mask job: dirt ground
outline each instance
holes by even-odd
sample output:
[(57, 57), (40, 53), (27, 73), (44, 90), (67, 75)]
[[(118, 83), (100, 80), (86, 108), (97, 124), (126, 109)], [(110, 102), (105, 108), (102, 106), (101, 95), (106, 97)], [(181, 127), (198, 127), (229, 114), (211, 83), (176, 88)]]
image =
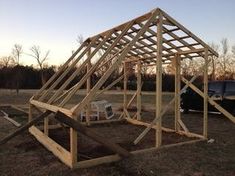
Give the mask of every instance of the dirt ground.
[[(209, 114), (209, 139), (214, 139), (213, 144), (206, 141), (170, 148), (164, 149), (135, 156), (114, 163), (106, 164), (90, 168), (72, 170), (66, 166), (50, 152), (46, 149), (31, 135), (27, 131), (8, 142), (0, 147), (0, 175), (14, 175), (18, 176), (25, 175), (53, 175), (57, 176), (74, 175), (94, 176), (98, 175), (103, 176), (109, 176), (144, 175), (148, 176), (163, 175), (187, 175), (200, 176), (205, 175), (218, 176), (222, 175), (231, 176), (235, 176), (235, 125), (231, 122), (221, 115), (215, 114)], [(124, 147), (130, 150), (153, 146), (154, 131), (149, 132), (147, 137), (136, 147), (131, 143), (144, 128), (139, 126), (134, 126), (123, 122), (118, 124), (96, 125), (91, 127), (105, 137), (110, 138)], [(110, 153), (105, 148), (95, 143), (83, 136), (80, 136), (79, 141), (80, 151), (88, 157), (97, 157), (101, 155)], [(18, 95), (10, 94), (10, 96), (5, 92), (0, 92), (0, 104), (14, 104), (27, 109), (27, 100), (34, 91), (25, 91)], [(182, 114), (182, 119), (191, 131), (202, 133), (202, 113), (191, 113), (186, 115)], [(16, 127), (0, 116), (0, 139), (16, 129)], [(51, 137), (68, 149), (69, 145), (67, 142), (66, 131), (50, 130)], [(176, 142), (188, 140), (188, 138), (168, 133), (163, 133), (163, 144), (168, 144)], [(173, 115), (170, 111), (163, 119), (164, 126), (168, 127), (172, 127), (173, 123)], [(146, 121), (151, 121), (154, 116), (153, 112), (146, 111), (142, 113)], [(148, 95), (142, 97), (146, 103), (154, 101), (154, 96)], [(15, 118), (16, 121), (26, 122), (26, 117), (21, 117)], [(121, 97), (117, 98), (114, 103), (118, 103)], [(166, 96), (165, 101), (167, 102), (170, 96)], [(110, 96), (106, 95), (111, 100)], [(85, 159), (81, 157), (80, 160)]]

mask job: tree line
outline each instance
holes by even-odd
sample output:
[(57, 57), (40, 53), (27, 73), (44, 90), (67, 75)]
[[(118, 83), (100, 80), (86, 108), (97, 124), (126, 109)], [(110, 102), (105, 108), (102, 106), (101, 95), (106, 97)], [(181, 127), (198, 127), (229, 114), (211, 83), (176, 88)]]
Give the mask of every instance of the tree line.
[[(49, 66), (46, 62), (48, 58), (50, 52), (49, 50), (42, 52), (40, 47), (36, 45), (32, 46), (27, 53), (23, 51), (23, 47), (19, 44), (15, 44), (12, 49), (12, 53), (8, 56), (4, 56), (0, 57), (0, 88), (12, 89), (16, 89), (17, 94), (20, 89), (38, 89), (58, 70), (60, 66)], [(208, 44), (221, 55), (217, 58), (213, 58), (209, 65), (209, 79), (214, 80), (235, 79), (235, 45), (230, 47), (227, 39), (222, 39), (219, 44), (212, 43)], [(142, 79), (143, 81), (142, 90), (147, 91), (154, 91), (156, 87), (156, 82), (155, 67), (146, 67), (143, 63), (141, 73), (142, 71)], [(197, 73), (199, 68), (204, 64), (204, 60), (198, 58), (191, 60), (184, 59), (181, 63), (181, 74), (186, 77), (189, 78), (193, 76)], [(168, 68), (169, 67), (163, 67), (163, 91), (174, 91), (174, 76)], [(136, 89), (136, 69), (135, 65), (130, 64), (128, 67), (129, 76), (128, 83), (128, 89), (132, 90)], [(103, 74), (110, 66), (111, 62), (106, 62), (110, 58), (108, 55), (102, 68), (94, 73), (91, 78), (92, 86), (100, 79)], [(28, 55), (35, 59), (37, 62), (38, 67), (28, 66), (22, 65), (21, 61), (24, 55)], [(105, 82), (104, 86), (110, 84), (116, 79), (123, 74), (123, 69), (121, 66), (113, 75)], [(67, 88), (71, 87), (79, 81), (86, 72), (85, 67), (82, 72), (74, 78), (74, 79)], [(123, 89), (123, 81), (121, 81), (114, 87), (117, 89)], [(80, 34), (77, 39), (77, 41), (80, 45), (83, 41), (83, 38)], [(200, 75), (196, 81), (197, 84), (201, 84), (203, 79)], [(64, 78), (64, 82), (72, 74), (74, 70), (70, 70), (72, 71)], [(99, 55), (103, 55), (102, 51), (100, 51)], [(82, 88), (86, 88), (84, 84)]]

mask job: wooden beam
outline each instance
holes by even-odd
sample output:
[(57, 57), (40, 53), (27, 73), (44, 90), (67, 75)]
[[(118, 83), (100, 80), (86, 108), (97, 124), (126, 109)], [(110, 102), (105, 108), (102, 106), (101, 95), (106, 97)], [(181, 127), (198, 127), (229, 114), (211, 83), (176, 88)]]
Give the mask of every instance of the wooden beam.
[(161, 146), (162, 142), (162, 118), (161, 114), (162, 108), (162, 38), (163, 40), (162, 31), (162, 25), (163, 17), (161, 13), (159, 15), (159, 20), (157, 24), (157, 51), (156, 74), (156, 117), (158, 117), (159, 118), (157, 122), (156, 123), (157, 127), (156, 134), (156, 146), (157, 148)]
[[(91, 112), (91, 108), (90, 101), (87, 105), (86, 112), (86, 121), (87, 125), (90, 125), (90, 118)], [(86, 94), (88, 95), (91, 89), (91, 76), (89, 76), (86, 83)], [(88, 73), (91, 67), (91, 61), (88, 61), (87, 66), (87, 71)], [(91, 53), (91, 48), (87, 55), (88, 59)]]
[[(92, 45), (96, 40), (93, 40), (82, 52), (75, 60), (71, 65), (67, 65), (67, 67), (63, 72), (53, 83), (39, 98), (38, 100), (41, 101), (45, 99), (45, 97), (46, 97), (51, 93), (53, 89), (55, 89), (58, 85), (65, 77), (72, 69), (73, 68), (74, 68), (79, 61), (87, 52)], [(51, 97), (48, 102), (49, 103), (51, 103), (52, 102)], [(81, 67), (80, 65), (79, 69)], [(63, 83), (62, 87), (64, 85)], [(60, 87), (59, 91), (61, 89)], [(59, 90), (55, 91), (58, 92), (58, 91)], [(56, 93), (53, 95), (54, 96)], [(57, 96), (56, 97), (57, 99)]]
[[(75, 71), (63, 84), (55, 93), (48, 101), (47, 103), (49, 103), (49, 104), (53, 102), (63, 91), (71, 82), (78, 74), (88, 63), (89, 61), (90, 63), (91, 58), (98, 52), (100, 48), (111, 35), (110, 33), (109, 35), (108, 35), (100, 42), (98, 46), (93, 52), (89, 54), (90, 50), (92, 49), (90, 47), (85, 49), (84, 52), (79, 56), (82, 57), (86, 54), (88, 54), (90, 55), (89, 56)], [(91, 67), (95, 67), (98, 65), (96, 64)], [(60, 106), (61, 106), (65, 105), (63, 103), (61, 103)], [(82, 79), (88, 75), (88, 73), (87, 73)], [(89, 46), (93, 44), (91, 43), (90, 43)], [(86, 77), (86, 80), (84, 82), (88, 79)], [(66, 97), (65, 99), (67, 99)], [(63, 104), (63, 105), (61, 105), (62, 104)]]
[(219, 56), (217, 52), (215, 51), (204, 42), (190, 31), (187, 29), (182, 25), (175, 20), (171, 17), (165, 12), (161, 10), (160, 10), (165, 18), (178, 27), (184, 32), (188, 35), (190, 36), (196, 41), (202, 45), (206, 48), (208, 48), (210, 52), (211, 52), (217, 57)]
[(204, 73), (204, 96), (203, 101), (204, 99), (203, 114), (203, 135), (206, 139), (208, 135), (208, 98), (207, 100), (208, 94), (208, 48), (206, 48), (205, 51), (204, 62), (205, 60)]
[(130, 153), (126, 150), (118, 145), (112, 142), (107, 139), (105, 139), (93, 130), (84, 126), (77, 121), (73, 119), (72, 119), (64, 114), (60, 112), (57, 112), (55, 115), (55, 119), (56, 119), (61, 122), (67, 125), (77, 131), (89, 137), (97, 142), (102, 144), (106, 147), (120, 155), (120, 156), (125, 157), (129, 157), (130, 155)]
[[(181, 119), (177, 119), (179, 120), (177, 121), (179, 125), (182, 127), (185, 132), (189, 132), (188, 128), (186, 126)], [(178, 130), (178, 131), (175, 132), (181, 131), (180, 130), (180, 126)]]
[(71, 168), (73, 167), (72, 162), (71, 164), (71, 159), (70, 152), (65, 149), (57, 143), (47, 136), (42, 132), (34, 126), (33, 126), (29, 128), (29, 132), (43, 145), (56, 156), (64, 163)]
[[(106, 156), (98, 158), (88, 160), (84, 161), (81, 161), (76, 164), (74, 168), (86, 168), (102, 164), (107, 163), (115, 162), (120, 160), (122, 158), (118, 155), (108, 155), (110, 156)], [(172, 148), (178, 146), (186, 145), (191, 144), (198, 142), (204, 141), (206, 139), (196, 139), (198, 140), (193, 140), (182, 142), (177, 143), (173, 144), (170, 144), (162, 146), (159, 148), (153, 147), (145, 149), (135, 150), (137, 151), (131, 151), (130, 153), (134, 155), (140, 155), (144, 153), (157, 151), (165, 149)]]
[[(135, 139), (134, 143), (136, 144), (140, 142), (140, 139), (141, 141), (143, 137), (151, 130), (152, 126), (154, 126), (159, 119), (158, 117), (154, 117), (156, 118), (151, 122), (150, 126), (149, 126)], [(162, 117), (172, 105), (175, 101), (175, 98), (173, 98), (165, 107), (162, 111), (161, 114)], [(188, 82), (191, 83), (199, 76), (199, 74), (202, 70), (203, 69), (205, 68), (203, 67), (202, 66), (199, 70), (198, 74), (195, 74), (193, 78), (190, 78), (192, 79)], [(187, 84), (181, 89), (180, 94), (181, 95), (189, 86), (189, 84)]]
[[(66, 98), (62, 101), (60, 105), (62, 105), (66, 103), (76, 92), (83, 84), (87, 79), (95, 70), (99, 65), (108, 55), (112, 50), (118, 42), (123, 36), (127, 31), (131, 25), (134, 25), (131, 23), (127, 26), (126, 27), (124, 31), (122, 31), (122, 32), (119, 36), (105, 52), (91, 68), (88, 73), (84, 76), (83, 77), (78, 83), (78, 84), (74, 90), (66, 96)], [(116, 57), (122, 50), (119, 51), (119, 52), (112, 56), (112, 57)], [(106, 38), (108, 39), (112, 34), (112, 32), (110, 32)], [(95, 88), (93, 86), (93, 89), (91, 91)], [(97, 49), (96, 47), (95, 51)]]
[(142, 88), (141, 83), (142, 85), (141, 80), (141, 64), (140, 59), (137, 63), (137, 120), (141, 120), (141, 86)]
[[(81, 103), (72, 108), (71, 110), (76, 114), (80, 113), (80, 112), (84, 107), (87, 103), (87, 102), (91, 100), (93, 96), (100, 88), (103, 84), (113, 72), (122, 62), (126, 56), (129, 51), (130, 51), (132, 47), (137, 41), (141, 35), (145, 32), (148, 27), (156, 17), (156, 16), (158, 13), (158, 11), (154, 11), (150, 19), (146, 22), (144, 27), (140, 30), (129, 44), (125, 48), (121, 54), (116, 61), (105, 73), (102, 77), (92, 89), (89, 95), (86, 96)], [(128, 26), (124, 29), (127, 30), (122, 32), (126, 32), (132, 25), (131, 23), (130, 26)], [(118, 39), (117, 43), (119, 41)]]
[(55, 112), (60, 111), (71, 117), (72, 117), (72, 112), (70, 110), (60, 107), (53, 105), (48, 104), (46, 103), (40, 102), (36, 100), (30, 100), (30, 103), (35, 106), (38, 107), (43, 108), (41, 109), (46, 109), (50, 111)]
[[(224, 117), (226, 117), (234, 123), (235, 123), (235, 117), (230, 113), (222, 107), (211, 98), (209, 97), (207, 97), (209, 103), (223, 114), (226, 116)], [(183, 77), (182, 76), (182, 81), (197, 93), (203, 98), (204, 98), (204, 93), (194, 85), (188, 81), (188, 80)]]
[[(127, 109), (127, 88), (128, 78), (127, 69), (127, 65), (125, 61), (123, 64), (124, 70), (124, 74), (123, 89), (123, 113), (125, 109), (126, 111)], [(124, 116), (124, 113), (123, 114)]]
[(9, 115), (3, 111), (1, 109), (0, 112), (1, 112), (5, 115), (3, 116), (1, 116), (10, 122), (17, 127), (20, 127), (21, 125), (21, 124), (11, 118), (9, 118)]
[[(155, 9), (150, 12), (145, 14), (130, 21), (124, 23), (111, 29), (110, 29), (99, 34), (98, 35), (104, 36), (112, 30), (117, 31), (122, 31), (126, 26), (127, 25), (131, 22), (139, 23), (147, 20), (151, 17), (152, 13), (158, 9)], [(95, 38), (97, 35), (92, 37), (91, 38), (91, 39)]]
[(29, 122), (25, 124), (19, 128), (17, 129), (12, 133), (11, 133), (5, 137), (0, 141), (0, 145), (4, 144), (5, 143), (16, 136), (20, 134), (24, 131), (26, 130), (33, 125), (34, 125), (45, 118), (46, 117), (51, 113), (50, 111), (46, 111), (46, 112), (42, 114), (35, 118), (34, 118)]
[(181, 59), (179, 55), (176, 55), (175, 58), (175, 62), (174, 60), (175, 66), (175, 130), (178, 131), (180, 130), (180, 127), (178, 122), (181, 120), (180, 103), (181, 97), (180, 92), (181, 86), (180, 81), (181, 83), (181, 77), (180, 79), (181, 75), (180, 76), (181, 68), (180, 70), (181, 66)]
[(38, 92), (34, 95), (34, 99), (37, 99), (40, 94), (54, 81), (55, 81), (55, 80), (64, 70), (68, 65), (81, 50), (85, 47), (87, 43), (85, 42), (83, 42), (83, 43), (72, 55), (65, 63), (63, 66), (61, 66), (59, 70), (46, 82)]

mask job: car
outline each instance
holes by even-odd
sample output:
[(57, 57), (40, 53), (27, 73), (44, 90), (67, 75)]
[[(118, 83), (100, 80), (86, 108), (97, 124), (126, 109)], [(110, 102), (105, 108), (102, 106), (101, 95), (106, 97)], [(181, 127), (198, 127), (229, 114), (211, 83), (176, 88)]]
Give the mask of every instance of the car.
[[(227, 80), (225, 81), (212, 81), (208, 83), (208, 96), (210, 97), (214, 100), (225, 109), (232, 114), (235, 115), (235, 81), (233, 80)], [(181, 96), (181, 109), (182, 109), (184, 113), (188, 113), (191, 110), (195, 110), (202, 111), (203, 109), (203, 98), (190, 88), (188, 88)], [(218, 112), (218, 110), (208, 103), (208, 111), (211, 112)], [(203, 90), (203, 89), (204, 88), (200, 89)]]

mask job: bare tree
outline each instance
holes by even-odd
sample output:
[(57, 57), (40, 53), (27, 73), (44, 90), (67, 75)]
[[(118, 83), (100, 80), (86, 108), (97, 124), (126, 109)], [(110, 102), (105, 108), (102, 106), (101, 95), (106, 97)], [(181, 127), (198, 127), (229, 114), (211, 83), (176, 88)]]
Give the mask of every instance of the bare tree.
[(231, 57), (230, 59), (228, 52), (229, 54), (229, 46), (227, 38), (223, 38), (221, 41), (222, 53), (220, 57), (220, 58), (219, 62), (222, 74), (223, 79), (225, 79), (225, 78), (230, 71), (229, 68), (230, 70), (231, 59), (230, 61)]
[(16, 92), (18, 96), (19, 93), (20, 82), (21, 76), (22, 76), (19, 68), (20, 62), (20, 58), (23, 53), (23, 50), (22, 45), (18, 44), (16, 44), (13, 46), (12, 53), (13, 62), (16, 66), (16, 71), (17, 69), (16, 78)]
[(36, 60), (41, 71), (41, 79), (42, 85), (45, 84), (46, 80), (45, 81), (44, 75), (43, 68), (44, 70), (45, 61), (48, 60), (48, 56), (50, 52), (49, 50), (45, 52), (45, 54), (43, 55), (39, 46), (34, 45), (34, 46), (31, 47), (30, 50), (32, 54), (28, 54), (31, 56), (36, 59)]
[(235, 45), (232, 46), (232, 52), (234, 58), (235, 56)]
[(82, 34), (79, 34), (76, 39), (77, 43), (80, 45), (84, 42), (84, 38)]
[(13, 60), (12, 56), (4, 56), (0, 58), (0, 65), (3, 67), (10, 67), (8, 66), (12, 63), (10, 62), (13, 62)]
[[(211, 66), (211, 73), (212, 71), (211, 76), (211, 80), (215, 80), (216, 78), (216, 71), (218, 63), (218, 58), (213, 56), (212, 55), (212, 60), (210, 64), (209, 62), (209, 69)], [(214, 43), (215, 42), (210, 43), (209, 46), (217, 52), (219, 52), (219, 45)]]
[(22, 45), (18, 44), (15, 44), (12, 50), (12, 56), (14, 60), (13, 59), (14, 63), (14, 64), (19, 65), (20, 61), (20, 58), (23, 53), (23, 50)]

